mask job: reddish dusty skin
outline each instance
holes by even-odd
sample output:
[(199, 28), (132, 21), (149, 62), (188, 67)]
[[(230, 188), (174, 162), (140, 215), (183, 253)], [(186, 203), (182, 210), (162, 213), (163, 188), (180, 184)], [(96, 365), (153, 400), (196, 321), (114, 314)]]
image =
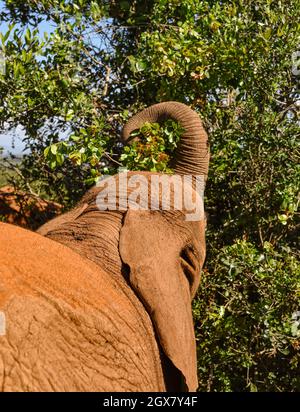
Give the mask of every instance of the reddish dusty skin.
[(26, 230), (8, 224), (0, 223), (0, 309), (6, 317), (6, 334), (0, 337), (0, 384), (3, 391), (161, 391), (165, 389), (158, 348), (151, 321), (139, 300), (126, 284), (115, 280), (91, 261), (86, 260), (65, 246)]
[(44, 200), (30, 194), (15, 190), (12, 186), (5, 186), (0, 189), (0, 217), (4, 222), (14, 224), (26, 228), (34, 230), (42, 224), (51, 219), (62, 212), (62, 206), (57, 203)]

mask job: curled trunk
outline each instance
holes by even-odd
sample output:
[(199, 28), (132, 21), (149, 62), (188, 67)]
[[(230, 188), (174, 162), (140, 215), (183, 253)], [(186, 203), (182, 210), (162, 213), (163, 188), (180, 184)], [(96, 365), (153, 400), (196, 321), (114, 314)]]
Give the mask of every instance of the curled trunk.
[(151, 122), (162, 123), (168, 119), (172, 119), (181, 125), (184, 131), (174, 155), (174, 159), (172, 165), (174, 172), (179, 174), (202, 175), (206, 178), (208, 173), (209, 153), (207, 133), (204, 129), (200, 118), (198, 114), (183, 103), (175, 102), (170, 101), (153, 105), (145, 109), (131, 118), (125, 126), (123, 130), (123, 138), (125, 142), (129, 142), (130, 133), (135, 130), (140, 128), (145, 122)]

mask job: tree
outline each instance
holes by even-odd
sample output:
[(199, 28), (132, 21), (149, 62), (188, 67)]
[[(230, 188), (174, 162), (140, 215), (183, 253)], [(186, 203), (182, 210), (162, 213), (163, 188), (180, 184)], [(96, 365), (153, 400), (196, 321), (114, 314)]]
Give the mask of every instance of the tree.
[[(120, 128), (130, 113), (152, 103), (168, 100), (178, 100), (189, 105), (200, 113), (210, 136), (211, 154), (210, 173), (206, 193), (206, 208), (209, 216), (207, 237), (208, 255), (201, 289), (195, 302), (195, 318), (198, 339), (200, 390), (300, 390), (300, 383), (296, 373), (299, 362), (300, 333), (298, 323), (300, 276), (296, 242), (299, 225), (299, 124), (297, 118), (299, 99), (297, 70), (293, 69), (293, 56), (299, 45), (299, 0), (269, 0), (198, 1), (190, 0), (117, 2), (76, 0), (6, 1), (0, 17), (9, 23), (18, 22), (1, 39), (6, 58), (6, 73), (0, 79), (0, 126), (5, 129), (21, 123), (26, 132), (26, 142), (31, 151), (20, 166), (24, 180), (48, 196), (70, 207), (88, 186), (100, 175), (132, 160), (134, 151), (125, 152), (119, 141)], [(43, 19), (53, 26), (50, 32), (41, 39), (37, 29)]]

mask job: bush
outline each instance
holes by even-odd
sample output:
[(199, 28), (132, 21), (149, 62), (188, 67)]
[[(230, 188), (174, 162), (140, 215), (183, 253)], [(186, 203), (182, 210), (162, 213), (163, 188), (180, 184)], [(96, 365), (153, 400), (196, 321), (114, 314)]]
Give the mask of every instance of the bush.
[(299, 368), (300, 364), (300, 316), (299, 307), (300, 285), (300, 266), (288, 247), (277, 251), (267, 241), (261, 251), (251, 243), (241, 240), (230, 246), (223, 247), (210, 264), (210, 269), (204, 272), (200, 289), (194, 302), (194, 311), (197, 341), (199, 378), (200, 382), (199, 391), (295, 391), (300, 390)]

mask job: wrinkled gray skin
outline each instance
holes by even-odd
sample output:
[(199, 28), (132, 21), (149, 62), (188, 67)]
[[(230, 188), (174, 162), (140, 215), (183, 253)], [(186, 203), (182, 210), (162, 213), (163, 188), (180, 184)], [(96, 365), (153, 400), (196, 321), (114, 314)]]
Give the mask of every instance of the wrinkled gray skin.
[[(188, 222), (185, 218), (185, 211), (152, 211), (120, 210), (100, 211), (95, 202), (100, 189), (94, 186), (83, 198), (73, 210), (47, 223), (38, 230), (39, 233), (72, 249), (83, 257), (94, 262), (108, 273), (115, 282), (134, 292), (135, 299), (144, 306), (145, 312), (151, 319), (161, 354), (158, 367), (162, 369), (164, 377), (156, 389), (160, 391), (163, 386), (168, 390), (196, 390), (198, 385), (196, 367), (196, 349), (191, 308), (191, 300), (195, 295), (200, 279), (200, 271), (205, 258), (205, 221), (203, 216), (200, 221)], [(131, 131), (140, 128), (146, 121), (161, 122), (168, 118), (176, 119), (184, 127), (184, 132), (172, 164), (175, 173), (180, 175), (187, 174), (207, 176), (209, 156), (207, 144), (207, 136), (196, 113), (181, 103), (169, 102), (152, 106), (132, 118), (123, 130), (123, 139), (128, 142)], [(118, 201), (122, 200), (125, 194), (121, 192), (117, 194)], [(152, 173), (144, 172), (144, 176), (149, 179)]]

